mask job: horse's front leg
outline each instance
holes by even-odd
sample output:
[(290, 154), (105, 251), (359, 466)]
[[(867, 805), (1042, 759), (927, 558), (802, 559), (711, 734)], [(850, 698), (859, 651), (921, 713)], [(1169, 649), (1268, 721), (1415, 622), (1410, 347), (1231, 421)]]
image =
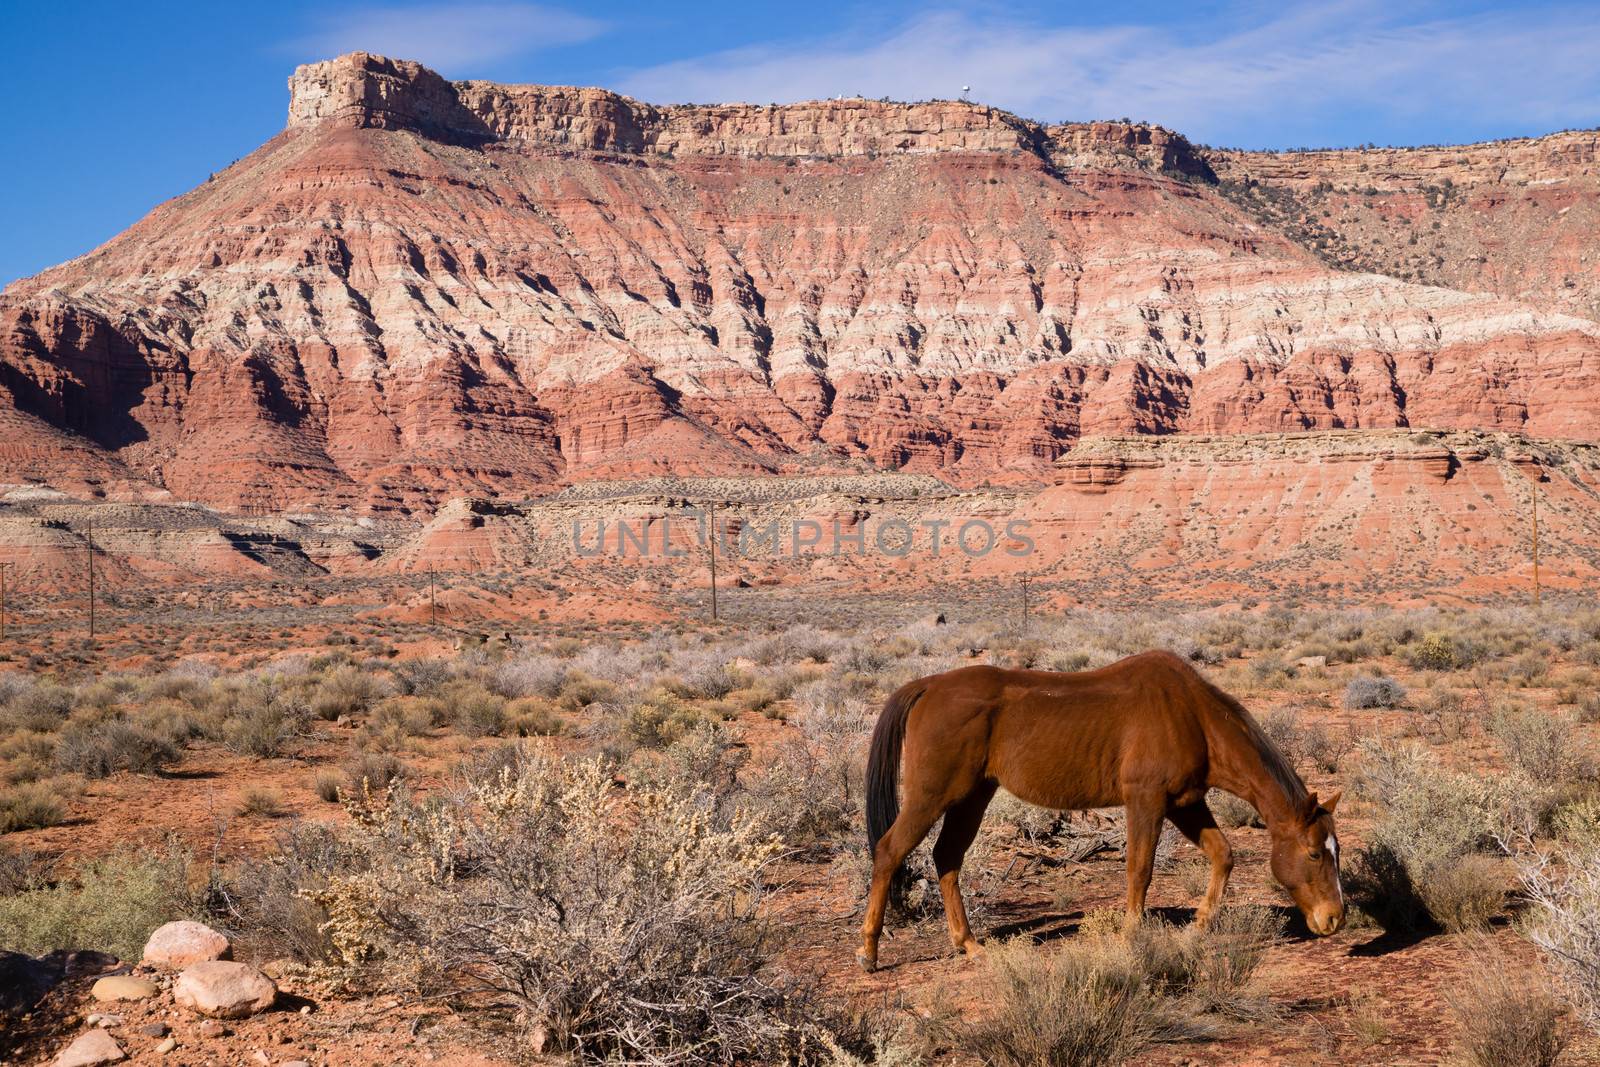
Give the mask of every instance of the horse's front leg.
[(1143, 917), (1148, 890), (1152, 879), (1156, 849), (1166, 811), (1166, 796), (1138, 795), (1126, 800), (1127, 906), (1126, 929), (1130, 931), (1138, 926)]
[(1216, 823), (1212, 813), (1205, 801), (1201, 800), (1193, 804), (1174, 808), (1169, 813), (1169, 818), (1186, 837), (1204, 852), (1210, 861), (1211, 867), (1207, 891), (1196, 911), (1195, 924), (1202, 928), (1209, 926), (1223, 899), (1233, 864), (1231, 846)]

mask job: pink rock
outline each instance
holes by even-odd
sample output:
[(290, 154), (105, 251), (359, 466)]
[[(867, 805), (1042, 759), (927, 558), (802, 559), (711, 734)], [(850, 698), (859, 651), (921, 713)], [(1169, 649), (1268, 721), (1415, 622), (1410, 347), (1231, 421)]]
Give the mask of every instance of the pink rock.
[(92, 996), (98, 1001), (104, 1002), (115, 1001), (134, 1001), (147, 999), (156, 996), (159, 992), (159, 987), (153, 982), (129, 975), (116, 975), (102, 978), (95, 982), (91, 990)]
[(81, 1035), (59, 1053), (51, 1063), (51, 1067), (94, 1067), (127, 1059), (126, 1054), (114, 1039), (105, 1030), (91, 1030)]
[(197, 963), (182, 972), (173, 986), (174, 1000), (180, 1005), (212, 1018), (243, 1018), (271, 1008), (277, 996), (277, 986), (256, 968), (232, 961), (213, 960)]
[(232, 947), (226, 936), (201, 923), (187, 920), (166, 923), (151, 934), (143, 950), (143, 960), (145, 964), (179, 969), (204, 961), (229, 959)]

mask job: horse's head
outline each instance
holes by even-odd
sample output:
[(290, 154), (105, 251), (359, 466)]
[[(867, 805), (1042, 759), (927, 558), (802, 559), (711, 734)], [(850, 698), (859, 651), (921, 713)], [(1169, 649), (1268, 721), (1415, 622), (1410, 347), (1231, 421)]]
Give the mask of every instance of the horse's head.
[(1341, 928), (1345, 920), (1346, 910), (1339, 869), (1340, 854), (1333, 816), (1340, 794), (1336, 793), (1321, 804), (1313, 792), (1292, 825), (1272, 827), (1271, 868), (1278, 881), (1287, 889), (1302, 912), (1311, 931), (1320, 936), (1331, 935)]

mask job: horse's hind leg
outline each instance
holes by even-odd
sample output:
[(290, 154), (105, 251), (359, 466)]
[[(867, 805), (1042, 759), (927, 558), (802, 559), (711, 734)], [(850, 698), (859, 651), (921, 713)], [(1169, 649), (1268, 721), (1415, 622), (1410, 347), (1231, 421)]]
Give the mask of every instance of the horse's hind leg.
[(973, 792), (946, 811), (942, 827), (933, 849), (933, 856), (946, 912), (950, 935), (955, 948), (973, 956), (981, 950), (970, 928), (959, 886), (959, 877), (963, 859), (978, 833), (984, 813), (996, 790), (995, 784), (983, 783)]
[(914, 800), (908, 796), (908, 802), (875, 847), (871, 883), (863, 926), (863, 942), (857, 953), (857, 961), (867, 972), (876, 968), (879, 938), (894, 876), (907, 856), (922, 840), (944, 811), (937, 797), (920, 797)]
[(1233, 864), (1231, 846), (1218, 826), (1207, 804), (1202, 799), (1193, 804), (1171, 809), (1167, 816), (1183, 834), (1206, 854), (1211, 864), (1210, 878), (1206, 893), (1196, 912), (1195, 921), (1202, 928), (1210, 924), (1224, 895)]

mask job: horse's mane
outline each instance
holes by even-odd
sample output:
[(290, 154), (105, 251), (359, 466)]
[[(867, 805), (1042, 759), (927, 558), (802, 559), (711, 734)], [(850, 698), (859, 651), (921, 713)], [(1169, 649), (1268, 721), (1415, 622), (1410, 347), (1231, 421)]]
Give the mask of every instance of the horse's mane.
[(1257, 721), (1238, 700), (1203, 677), (1202, 681), (1217, 702), (1220, 711), (1235, 723), (1260, 756), (1263, 767), (1288, 799), (1297, 806), (1303, 805), (1309, 797), (1308, 789), (1285, 755), (1271, 740)]

